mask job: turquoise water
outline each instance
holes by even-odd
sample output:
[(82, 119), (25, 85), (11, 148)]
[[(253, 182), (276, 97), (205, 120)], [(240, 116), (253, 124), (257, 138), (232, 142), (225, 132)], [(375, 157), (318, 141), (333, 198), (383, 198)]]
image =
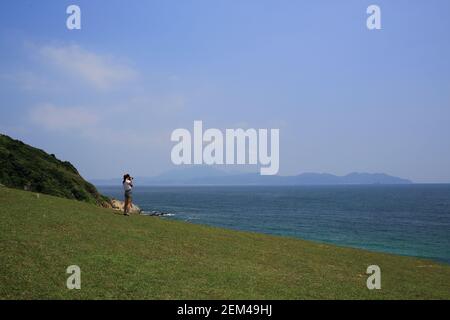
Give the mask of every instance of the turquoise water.
[[(234, 229), (288, 236), (384, 252), (428, 258), (450, 263), (450, 185), (352, 185), (350, 186), (238, 186), (154, 187), (137, 187), (134, 191), (134, 201), (145, 211), (157, 210), (170, 212), (174, 215), (167, 218)], [(99, 187), (102, 193), (120, 199), (122, 198), (121, 187)]]

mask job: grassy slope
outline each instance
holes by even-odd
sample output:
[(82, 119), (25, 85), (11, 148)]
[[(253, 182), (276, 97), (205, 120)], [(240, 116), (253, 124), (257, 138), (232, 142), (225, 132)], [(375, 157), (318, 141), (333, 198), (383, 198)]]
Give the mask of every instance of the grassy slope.
[[(450, 298), (450, 267), (427, 261), (315, 243), (293, 239), (226, 230), (143, 216), (124, 217), (111, 211), (80, 202), (41, 195), (38, 199), (34, 193), (0, 188), (0, 298), (45, 298), (80, 299), (84, 298), (167, 299), (252, 298), (256, 299), (351, 298), (373, 299), (388, 298)], [(68, 290), (65, 286), (67, 265), (78, 264), (82, 271), (82, 290)], [(372, 264), (378, 264), (382, 270), (382, 289), (370, 291), (366, 288), (366, 267)]]

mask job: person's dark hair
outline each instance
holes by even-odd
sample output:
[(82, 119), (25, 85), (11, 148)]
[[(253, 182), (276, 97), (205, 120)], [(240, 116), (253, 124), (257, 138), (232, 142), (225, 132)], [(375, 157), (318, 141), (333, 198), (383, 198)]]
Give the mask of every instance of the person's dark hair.
[(123, 177), (123, 183), (125, 183), (126, 179), (130, 178), (130, 175), (129, 174), (125, 174)]

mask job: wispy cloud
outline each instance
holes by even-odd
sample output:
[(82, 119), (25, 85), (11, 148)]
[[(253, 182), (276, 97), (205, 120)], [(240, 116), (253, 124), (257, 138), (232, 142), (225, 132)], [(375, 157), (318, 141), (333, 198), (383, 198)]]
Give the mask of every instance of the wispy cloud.
[(97, 115), (85, 108), (75, 107), (64, 108), (55, 106), (51, 104), (44, 104), (34, 107), (30, 112), (30, 119), (32, 123), (49, 130), (67, 131), (68, 130), (80, 130), (82, 131), (91, 128), (98, 123), (99, 119)]
[[(0, 125), (0, 129), (17, 137), (33, 136), (54, 141), (63, 145), (69, 140), (72, 144), (69, 151), (70, 159), (90, 159), (91, 155), (71, 154), (74, 150), (89, 149), (95, 153), (95, 162), (100, 164), (100, 158), (105, 163), (104, 170), (122, 170), (123, 162), (131, 163), (145, 171), (154, 169), (170, 160), (170, 134), (187, 113), (190, 101), (185, 91), (178, 89), (181, 85), (174, 86), (172, 82), (180, 81), (180, 77), (164, 75), (156, 77), (143, 72), (139, 73), (132, 67), (133, 63), (130, 56), (105, 55), (97, 51), (87, 50), (85, 46), (69, 44), (51, 44), (39, 45), (27, 43), (24, 48), (26, 58), (19, 69), (7, 69), (0, 74), (0, 81), (6, 84), (7, 88), (18, 90), (26, 99), (17, 103), (20, 112), (16, 109), (18, 121), (27, 131), (23, 134), (18, 134), (16, 130)], [(119, 156), (125, 152), (138, 156), (125, 161)], [(142, 159), (154, 161), (158, 164), (149, 170)]]
[(25, 91), (42, 92), (55, 91), (55, 87), (52, 82), (47, 78), (39, 75), (29, 70), (25, 71), (18, 71), (14, 73), (4, 73), (0, 74), (0, 80), (8, 82), (13, 84), (19, 88)]
[(88, 87), (97, 91), (104, 91), (121, 88), (138, 78), (138, 72), (130, 66), (122, 62), (116, 57), (109, 55), (104, 55), (91, 51), (74, 44), (64, 45), (37, 45), (28, 43), (25, 47), (30, 51), (30, 64), (25, 66), (21, 69), (11, 72), (4, 72), (0, 73), (0, 81), (4, 81), (15, 85), (19, 88), (26, 91), (44, 93), (66, 92), (74, 87), (78, 87), (84, 90)]
[[(33, 126), (58, 134), (77, 136), (81, 137), (95, 143), (99, 143), (119, 146), (123, 146), (143, 148), (153, 146), (153, 147), (164, 145), (164, 138), (168, 137), (170, 133), (162, 132), (155, 132), (148, 129), (137, 129), (132, 126), (121, 126), (120, 120), (116, 115), (112, 118), (101, 112), (101, 108), (73, 107), (59, 106), (49, 103), (34, 106), (30, 111), (27, 117)], [(114, 124), (112, 127), (111, 120)]]
[(43, 46), (38, 49), (39, 55), (45, 63), (52, 65), (60, 71), (68, 75), (91, 85), (96, 89), (105, 90), (112, 88), (114, 85), (123, 83), (131, 80), (137, 78), (137, 72), (131, 67), (117, 61), (113, 57), (105, 55), (101, 55), (87, 50), (77, 45), (67, 45), (57, 46), (49, 45)]

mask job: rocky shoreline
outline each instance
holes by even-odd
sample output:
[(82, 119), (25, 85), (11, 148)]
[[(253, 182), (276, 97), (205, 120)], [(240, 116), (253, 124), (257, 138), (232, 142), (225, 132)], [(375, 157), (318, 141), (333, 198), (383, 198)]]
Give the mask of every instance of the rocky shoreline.
[[(117, 200), (115, 199), (111, 199), (110, 204), (111, 202), (112, 209), (118, 211), (124, 211), (124, 201)], [(136, 205), (134, 204), (133, 203), (130, 212), (130, 214), (141, 214), (142, 210)]]
[[(134, 204), (132, 204), (132, 208), (131, 209), (130, 214), (137, 214), (149, 216), (168, 216), (172, 215), (171, 213), (159, 211), (156, 210), (148, 212), (144, 211), (138, 206)], [(124, 201), (117, 200), (112, 198), (110, 202), (113, 210), (119, 211), (123, 212), (124, 208)]]
[(156, 210), (149, 212), (141, 211), (141, 215), (152, 216), (170, 216), (174, 215), (172, 213), (157, 211)]

